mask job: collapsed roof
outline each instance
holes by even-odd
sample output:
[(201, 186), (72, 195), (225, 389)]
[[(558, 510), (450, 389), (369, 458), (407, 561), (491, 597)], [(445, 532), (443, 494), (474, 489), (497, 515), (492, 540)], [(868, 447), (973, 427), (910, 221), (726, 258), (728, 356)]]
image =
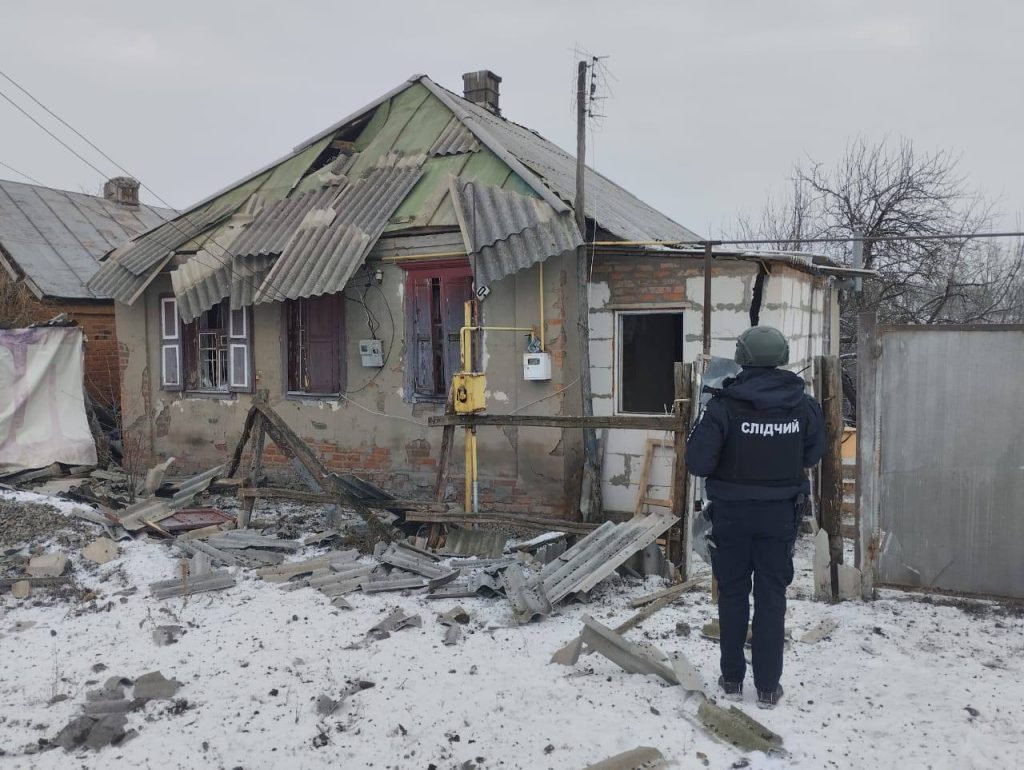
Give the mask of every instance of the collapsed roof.
[[(235, 307), (341, 291), (380, 237), (460, 230), (479, 283), (492, 282), (583, 243), (570, 204), (575, 194), (575, 158), (539, 135), (442, 88), (425, 76), (416, 76), (294, 149), (293, 153), (192, 207), (187, 212), (112, 252), (89, 286), (129, 304), (170, 264), (172, 283), (182, 317), (187, 321), (228, 296)], [(700, 238), (593, 170), (586, 172), (585, 216), (597, 228), (622, 241), (694, 241)]]

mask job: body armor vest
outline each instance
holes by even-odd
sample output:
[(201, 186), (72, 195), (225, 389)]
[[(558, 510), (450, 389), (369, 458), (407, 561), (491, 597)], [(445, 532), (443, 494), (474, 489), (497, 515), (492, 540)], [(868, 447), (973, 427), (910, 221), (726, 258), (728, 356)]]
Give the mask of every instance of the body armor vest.
[(739, 484), (773, 487), (781, 487), (801, 484), (804, 479), (804, 445), (809, 419), (806, 397), (798, 406), (791, 408), (757, 409), (747, 401), (730, 398), (724, 393), (720, 394), (729, 416), (728, 430), (714, 476), (717, 480)]

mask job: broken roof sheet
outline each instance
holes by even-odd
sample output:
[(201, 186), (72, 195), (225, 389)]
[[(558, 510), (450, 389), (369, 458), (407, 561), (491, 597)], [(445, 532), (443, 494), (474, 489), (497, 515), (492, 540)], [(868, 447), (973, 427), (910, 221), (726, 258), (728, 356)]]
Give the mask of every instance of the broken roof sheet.
[(256, 294), (255, 303), (322, 295), (341, 291), (376, 242), (394, 211), (419, 179), (422, 173), (423, 155), (404, 157), (397, 153), (391, 153), (365, 175), (343, 186), (336, 196), (326, 207), (310, 209), (300, 223)]
[(480, 143), (469, 130), (457, 117), (453, 116), (444, 130), (428, 151), (429, 156), (442, 156), (476, 152), (480, 151)]
[(87, 288), (86, 284), (99, 268), (99, 259), (106, 253), (162, 222), (171, 214), (170, 210), (144, 205), (131, 208), (100, 197), (0, 179), (0, 243), (8, 261), (25, 275), (31, 287), (40, 296), (80, 299), (102, 299), (108, 296), (102, 292)]
[(546, 202), (538, 198), (519, 194), (476, 182), (464, 182), (453, 177), (451, 181), (451, 193), (478, 284), (487, 285), (550, 257), (578, 247), (583, 241), (571, 213), (558, 213)]

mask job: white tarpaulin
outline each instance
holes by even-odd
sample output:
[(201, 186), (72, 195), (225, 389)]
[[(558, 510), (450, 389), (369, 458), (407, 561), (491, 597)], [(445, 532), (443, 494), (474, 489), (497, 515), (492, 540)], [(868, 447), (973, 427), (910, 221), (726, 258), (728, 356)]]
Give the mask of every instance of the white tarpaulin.
[(58, 462), (74, 465), (91, 465), (97, 462), (96, 450), (86, 415), (83, 391), (83, 333), (79, 327), (42, 327), (0, 331), (0, 473), (11, 473), (27, 469), (40, 468)]

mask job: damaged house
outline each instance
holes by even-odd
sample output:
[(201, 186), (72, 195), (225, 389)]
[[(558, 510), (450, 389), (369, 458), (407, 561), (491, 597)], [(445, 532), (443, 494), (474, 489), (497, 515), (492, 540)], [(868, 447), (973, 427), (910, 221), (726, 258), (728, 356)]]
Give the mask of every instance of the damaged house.
[(102, 197), (0, 179), (0, 280), (24, 289), (27, 319), (21, 319), (24, 325), (46, 321), (63, 312), (81, 326), (86, 338), (84, 385), (93, 402), (108, 408), (119, 403), (119, 365), (113, 299), (85, 285), (101, 265), (99, 261), (110, 250), (155, 227), (173, 214), (170, 210), (139, 204), (139, 182), (126, 177), (116, 177), (105, 183)]
[[(661, 415), (672, 409), (674, 363), (694, 360), (702, 353), (703, 255), (698, 236), (594, 171), (586, 172), (585, 232), (590, 263), (589, 308), (578, 307), (576, 251), (585, 241), (574, 220), (575, 159), (540, 135), (501, 116), (498, 76), (484, 71), (467, 74), (461, 97), (422, 75), (413, 78), (295, 148), (293, 152), (110, 253), (88, 287), (117, 300), (117, 335), (122, 345), (123, 423), (139, 437), (154, 461), (171, 456), (197, 470), (221, 463), (240, 435), (252, 399), (262, 396), (330, 469), (359, 474), (404, 497), (427, 496), (435, 481), (443, 432), (426, 421), (444, 413), (452, 377), (464, 369), (486, 374), (478, 395), (492, 414), (581, 415), (579, 323), (588, 322), (594, 415)], [(836, 350), (837, 311), (831, 267), (804, 255), (715, 251), (713, 267), (711, 353), (731, 357), (736, 336), (755, 319), (779, 326), (792, 340), (794, 369), (805, 369), (815, 355)], [(480, 509), (576, 517), (583, 448), (579, 429), (483, 427), (476, 434)], [(665, 438), (665, 432), (615, 429), (603, 434), (603, 500), (608, 512), (633, 512), (649, 441)], [(666, 475), (659, 453), (645, 477), (645, 496), (657, 497)], [(461, 501), (462, 453), (455, 452), (447, 498)], [(270, 445), (262, 458), (268, 473), (289, 472), (286, 460)], [(472, 348), (467, 361), (460, 361), (461, 344)]]

